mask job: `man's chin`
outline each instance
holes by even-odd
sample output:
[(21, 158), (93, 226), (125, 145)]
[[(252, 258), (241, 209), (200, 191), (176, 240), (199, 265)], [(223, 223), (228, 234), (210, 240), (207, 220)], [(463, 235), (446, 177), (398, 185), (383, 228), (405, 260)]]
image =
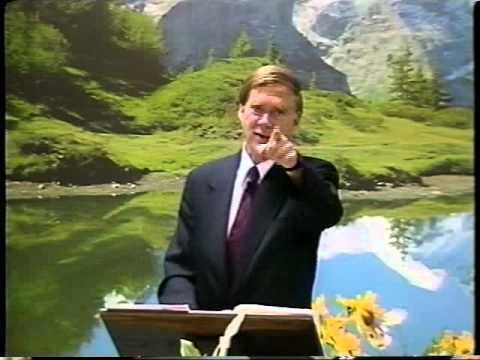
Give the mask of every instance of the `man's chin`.
[(267, 160), (264, 155), (264, 151), (266, 146), (266, 143), (254, 143), (256, 144), (251, 144), (247, 145), (247, 151), (252, 159), (253, 160), (258, 163)]

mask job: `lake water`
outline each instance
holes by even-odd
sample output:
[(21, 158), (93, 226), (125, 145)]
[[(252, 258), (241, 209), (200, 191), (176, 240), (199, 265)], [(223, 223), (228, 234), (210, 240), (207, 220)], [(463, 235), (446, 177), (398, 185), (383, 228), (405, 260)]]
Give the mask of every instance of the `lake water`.
[[(122, 300), (155, 303), (155, 290), (162, 277), (163, 254), (174, 228), (179, 198), (179, 193), (150, 193), (132, 196), (102, 197), (70, 197), (55, 199), (12, 200), (7, 202), (6, 277), (7, 303), (7, 355), (71, 356), (118, 355), (98, 313), (102, 306)], [(388, 349), (389, 355), (421, 354), (427, 344), (444, 330), (473, 332), (473, 242), (474, 236), (473, 195), (421, 201), (379, 202), (345, 202), (346, 214), (341, 224), (324, 232), (319, 250), (319, 264), (312, 297), (323, 295), (332, 303), (336, 297), (352, 298), (368, 291), (376, 294), (379, 305), (387, 309), (402, 309), (407, 316), (401, 325), (391, 329), (392, 344)]]
[(473, 232), (474, 226), (472, 214), (453, 214), (403, 222), (378, 216), (361, 217), (343, 226), (338, 226), (325, 232), (319, 247), (317, 273), (313, 297), (323, 296), (330, 309), (345, 316), (347, 312), (337, 299), (354, 299), (358, 305), (366, 306), (359, 299), (365, 300), (368, 293), (375, 299), (374, 303), (381, 309), (398, 313), (402, 320), (395, 326), (384, 329), (390, 342), (386, 348), (379, 348), (374, 340), (370, 342), (355, 325), (361, 319), (352, 316), (351, 329), (361, 341), (362, 355), (394, 355), (423, 355), (432, 342), (446, 332), (461, 336), (467, 331), (471, 336), (466, 337), (473, 340), (474, 317), (473, 284)]

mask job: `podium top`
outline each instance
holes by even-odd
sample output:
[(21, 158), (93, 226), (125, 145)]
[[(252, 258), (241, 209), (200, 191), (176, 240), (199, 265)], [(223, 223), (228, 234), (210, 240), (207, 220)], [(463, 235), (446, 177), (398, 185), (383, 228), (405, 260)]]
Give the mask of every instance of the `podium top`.
[(282, 308), (253, 305), (241, 305), (233, 310), (214, 311), (190, 310), (186, 305), (118, 305), (101, 310), (101, 316), (111, 334), (113, 329), (126, 327), (135, 328), (146, 328), (196, 336), (218, 336), (222, 335), (226, 327), (240, 309), (247, 313), (245, 320), (242, 325), (241, 332), (288, 332), (300, 333), (305, 332), (310, 332), (314, 329), (310, 309), (302, 309)]

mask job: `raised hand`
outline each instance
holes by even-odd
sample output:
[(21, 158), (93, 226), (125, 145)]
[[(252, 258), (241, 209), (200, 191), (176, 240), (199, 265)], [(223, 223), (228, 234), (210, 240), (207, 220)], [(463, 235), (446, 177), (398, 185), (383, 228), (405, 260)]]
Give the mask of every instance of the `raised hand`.
[(267, 143), (262, 145), (262, 154), (264, 158), (272, 160), (279, 165), (283, 166), (285, 168), (291, 168), (297, 164), (298, 158), (298, 154), (296, 149), (294, 145), (280, 130), (278, 126), (275, 126), (273, 130)]

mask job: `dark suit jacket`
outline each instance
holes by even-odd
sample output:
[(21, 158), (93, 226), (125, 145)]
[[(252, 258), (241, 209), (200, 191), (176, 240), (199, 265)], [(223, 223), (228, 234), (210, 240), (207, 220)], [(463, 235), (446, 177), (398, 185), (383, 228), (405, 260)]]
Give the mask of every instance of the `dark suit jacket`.
[(337, 193), (338, 183), (338, 173), (332, 164), (324, 160), (307, 157), (302, 157), (303, 171), (303, 182), (298, 185), (294, 184), (281, 166), (274, 165), (265, 176), (258, 188), (253, 211), (254, 222), (249, 230), (252, 237), (253, 255), (242, 277), (229, 285), (226, 258), (226, 237), (229, 211), (235, 177), (240, 158), (238, 154), (206, 164), (192, 171), (187, 178), (181, 202), (176, 232), (165, 255), (165, 276), (158, 290), (159, 303), (187, 303), (194, 309), (217, 310), (231, 308), (240, 303), (250, 303), (267, 305), (310, 308), (312, 287), (315, 274), (317, 246), (322, 230), (337, 223), (342, 216), (343, 210)]

